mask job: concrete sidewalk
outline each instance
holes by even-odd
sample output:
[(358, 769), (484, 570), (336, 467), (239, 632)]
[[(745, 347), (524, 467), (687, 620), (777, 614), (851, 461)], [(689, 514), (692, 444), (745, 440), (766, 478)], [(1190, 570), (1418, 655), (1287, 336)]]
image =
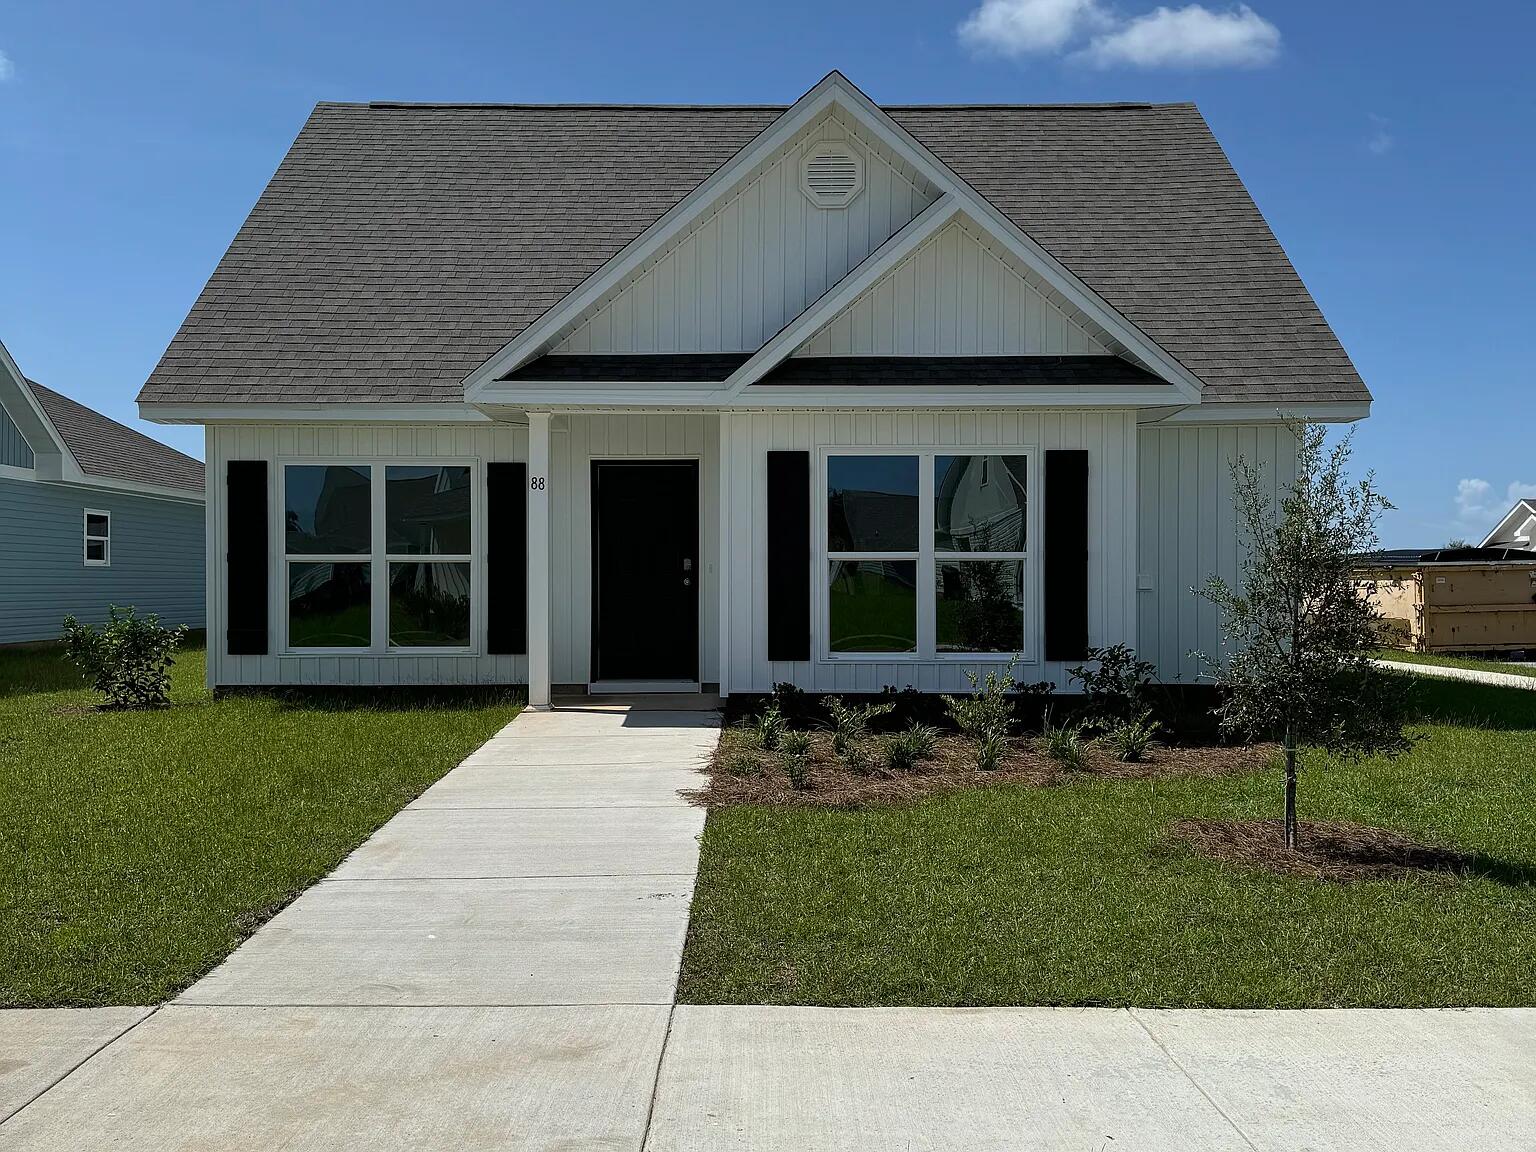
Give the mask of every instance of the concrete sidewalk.
[[(56, 1012), (9, 1030), (60, 1033), (1, 1090), (20, 1108), (0, 1129), (4, 1149), (416, 1149), (640, 1148), (677, 982), (704, 813), (681, 798), (718, 738), (717, 713), (593, 709), (520, 715), (176, 1001), (138, 1023), (147, 1009), (93, 1020)], [(0, 1042), (10, 1035), (0, 1013)]]

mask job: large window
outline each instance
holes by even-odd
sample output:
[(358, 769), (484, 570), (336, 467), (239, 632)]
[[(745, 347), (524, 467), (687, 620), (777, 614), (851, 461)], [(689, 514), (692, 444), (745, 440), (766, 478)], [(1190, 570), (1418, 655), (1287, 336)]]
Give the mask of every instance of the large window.
[(283, 468), (288, 649), (301, 650), (469, 649), (471, 643), (472, 565), (471, 561), (472, 485), (469, 465), (413, 464), (294, 464)]
[(919, 452), (907, 454), (829, 454), (826, 459), (826, 613), (829, 656), (900, 654), (910, 657), (1021, 653), (1026, 650), (1027, 524), (1028, 460), (1024, 454), (984, 455)]

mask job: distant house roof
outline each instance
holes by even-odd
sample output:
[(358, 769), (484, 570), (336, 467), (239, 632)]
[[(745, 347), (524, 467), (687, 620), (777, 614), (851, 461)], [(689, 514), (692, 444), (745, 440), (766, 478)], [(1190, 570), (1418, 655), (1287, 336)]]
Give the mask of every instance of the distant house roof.
[(204, 467), (203, 463), (89, 408), (72, 399), (29, 379), (26, 383), (84, 475), (204, 493)]
[[(783, 107), (493, 106), (487, 105), (318, 104), (138, 397), (144, 403), (359, 402), (401, 403), (463, 400), (462, 380), (597, 270), (782, 115)], [(1362, 380), (1196, 108), (1191, 104), (1088, 106), (950, 106), (886, 108), (894, 121), (1204, 384), (1204, 402), (1291, 403), (1369, 400)]]
[(1530, 547), (1536, 544), (1536, 532), (1533, 532), (1532, 521), (1536, 519), (1536, 499), (1522, 497), (1482, 542), (1483, 546), (1499, 546)]

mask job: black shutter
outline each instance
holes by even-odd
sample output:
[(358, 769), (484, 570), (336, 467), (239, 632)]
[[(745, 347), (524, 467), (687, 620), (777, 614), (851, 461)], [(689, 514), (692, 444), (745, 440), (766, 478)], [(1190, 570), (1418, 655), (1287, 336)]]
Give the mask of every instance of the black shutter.
[(773, 660), (809, 660), (811, 645), (811, 544), (810, 455), (801, 451), (771, 451), (767, 453), (767, 563), (768, 659)]
[(1046, 452), (1044, 507), (1044, 559), (1045, 658), (1052, 661), (1085, 660), (1088, 647), (1088, 452), (1081, 450), (1052, 450)]
[(269, 652), (268, 623), (268, 550), (269, 530), (267, 461), (260, 460), (228, 460), (226, 478), (226, 592), (227, 650), (230, 655), (265, 655)]
[(527, 469), (524, 463), (496, 462), (487, 465), (486, 491), (487, 517), (487, 651), (491, 654), (526, 654), (528, 629), (527, 612)]

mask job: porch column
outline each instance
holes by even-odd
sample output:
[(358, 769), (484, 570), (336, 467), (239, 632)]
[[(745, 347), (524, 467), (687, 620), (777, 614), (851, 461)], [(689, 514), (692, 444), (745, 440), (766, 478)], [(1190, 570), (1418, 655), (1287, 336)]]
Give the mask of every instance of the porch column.
[(551, 412), (528, 412), (527, 556), (529, 709), (543, 711), (550, 709), (551, 665), (551, 591), (550, 476)]

